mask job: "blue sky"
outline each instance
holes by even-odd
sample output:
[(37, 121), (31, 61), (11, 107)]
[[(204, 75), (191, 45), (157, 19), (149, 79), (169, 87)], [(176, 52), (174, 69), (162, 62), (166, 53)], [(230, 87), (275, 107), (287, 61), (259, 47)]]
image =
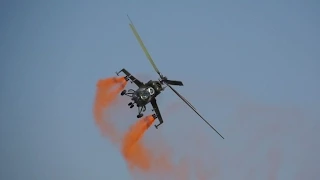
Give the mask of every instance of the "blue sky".
[[(223, 140), (213, 132), (190, 110), (183, 106), (177, 113), (164, 115), (166, 121), (161, 130), (157, 132), (153, 127), (149, 132), (155, 135), (160, 132), (169, 143), (182, 153), (190, 144), (183, 139), (184, 133), (189, 133), (195, 125), (209, 138), (207, 152), (200, 152), (217, 157), (220, 174), (217, 179), (267, 179), (270, 170), (268, 153), (271, 148), (280, 158), (278, 179), (315, 179), (318, 175), (318, 169), (320, 144), (317, 138), (319, 125), (320, 93), (319, 76), (320, 42), (319, 1), (280, 0), (260, 1), (211, 1), (207, 0), (195, 1), (116, 1), (57, 1), (2, 1), (0, 7), (0, 78), (1, 82), (0, 91), (1, 146), (0, 150), (1, 164), (0, 179), (131, 179), (125, 163), (117, 148), (101, 137), (93, 119), (92, 110), (97, 81), (102, 78), (113, 76), (115, 71), (125, 68), (134, 74), (143, 74), (147, 77), (157, 78), (129, 28), (126, 13), (130, 15), (137, 29), (161, 72), (169, 78), (182, 80), (186, 86), (176, 88), (227, 138)], [(181, 100), (168, 90), (161, 95), (159, 106), (163, 109)], [(124, 106), (122, 111), (127, 111), (135, 119), (135, 113)], [(177, 128), (184, 130), (177, 136)], [(238, 163), (242, 163), (240, 167), (233, 165)]]

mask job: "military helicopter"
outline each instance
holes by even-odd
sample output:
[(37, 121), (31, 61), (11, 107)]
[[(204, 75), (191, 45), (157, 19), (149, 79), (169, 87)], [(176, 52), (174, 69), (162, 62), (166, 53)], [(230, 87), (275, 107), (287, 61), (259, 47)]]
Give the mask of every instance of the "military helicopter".
[(156, 98), (167, 86), (177, 95), (196, 113), (217, 133), (224, 139), (224, 137), (206, 120), (199, 114), (194, 106), (175, 90), (172, 86), (183, 86), (183, 82), (176, 80), (170, 80), (165, 76), (162, 75), (156, 66), (154, 62), (146, 48), (135, 27), (128, 14), (127, 16), (129, 20), (130, 24), (129, 25), (132, 31), (149, 61), (153, 67), (160, 77), (158, 80), (151, 80), (146, 83), (142, 82), (136, 78), (124, 68), (117, 72), (116, 73), (119, 77), (119, 73), (122, 72), (126, 75), (125, 77), (126, 81), (133, 83), (138, 86), (137, 90), (130, 89), (128, 90), (124, 90), (121, 92), (121, 96), (125, 95), (131, 97), (131, 102), (127, 105), (131, 108), (133, 108), (135, 104), (138, 108), (138, 113), (137, 118), (141, 118), (146, 110), (146, 105), (151, 103), (152, 109), (156, 113), (152, 115), (155, 119), (158, 118), (160, 124), (155, 125), (156, 130), (164, 122), (157, 104)]

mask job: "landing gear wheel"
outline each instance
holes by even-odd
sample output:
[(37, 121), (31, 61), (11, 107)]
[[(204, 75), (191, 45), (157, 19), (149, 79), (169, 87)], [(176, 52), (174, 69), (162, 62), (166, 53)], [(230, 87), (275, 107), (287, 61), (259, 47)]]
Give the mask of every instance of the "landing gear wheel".
[(132, 104), (131, 103), (130, 108), (133, 108), (134, 106), (134, 104)]
[(139, 118), (143, 117), (143, 114), (139, 114), (138, 113), (137, 118)]
[(127, 105), (130, 106), (134, 103), (131, 102)]
[(126, 90), (124, 90), (121, 92), (121, 96), (125, 95), (126, 94)]

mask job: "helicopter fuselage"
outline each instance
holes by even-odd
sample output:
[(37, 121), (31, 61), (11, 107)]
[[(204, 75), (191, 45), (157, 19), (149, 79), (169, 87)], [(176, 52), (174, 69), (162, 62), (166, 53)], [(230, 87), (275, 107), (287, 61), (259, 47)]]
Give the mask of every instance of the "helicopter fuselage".
[(155, 98), (161, 93), (164, 89), (160, 81), (155, 81), (151, 80), (145, 84), (141, 82), (138, 80), (127, 71), (124, 69), (122, 69), (123, 72), (128, 75), (124, 78), (128, 81), (130, 79), (132, 80), (131, 81), (135, 82), (138, 87), (137, 91), (132, 89), (126, 90), (121, 91), (121, 96), (125, 95), (131, 97), (131, 102), (127, 105), (131, 108), (133, 108), (135, 103), (138, 108), (138, 113), (137, 118), (140, 118), (144, 115), (141, 113), (146, 111), (146, 105), (150, 103), (151, 103), (153, 107), (153, 111), (155, 110), (159, 113), (152, 116), (157, 117), (161, 120), (158, 120), (162, 122), (162, 117), (161, 116), (157, 106)]
[(136, 104), (138, 107), (142, 107), (148, 104), (151, 100), (159, 95), (163, 89), (163, 88), (160, 82), (158, 81), (153, 81), (151, 80), (143, 86), (134, 91), (134, 92), (132, 95), (131, 99), (135, 105)]

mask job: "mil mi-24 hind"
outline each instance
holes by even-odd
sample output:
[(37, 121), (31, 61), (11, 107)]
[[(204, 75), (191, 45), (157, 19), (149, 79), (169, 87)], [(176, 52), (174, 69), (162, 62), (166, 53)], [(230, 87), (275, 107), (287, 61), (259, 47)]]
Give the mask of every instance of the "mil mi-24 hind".
[(128, 15), (127, 15), (130, 22), (129, 26), (130, 26), (132, 31), (139, 43), (141, 47), (154, 69), (160, 77), (158, 80), (150, 80), (149, 82), (145, 83), (142, 82), (135, 77), (124, 68), (118, 72), (115, 73), (119, 76), (119, 73), (122, 72), (126, 75), (125, 77), (126, 81), (133, 83), (138, 86), (137, 90), (130, 89), (128, 90), (124, 90), (121, 92), (121, 96), (125, 95), (131, 97), (131, 102), (127, 105), (131, 108), (133, 108), (135, 104), (138, 108), (138, 113), (137, 118), (141, 118), (146, 110), (146, 105), (151, 103), (153, 110), (156, 113), (152, 115), (155, 119), (158, 118), (160, 124), (155, 125), (156, 130), (164, 122), (157, 104), (156, 98), (167, 86), (177, 95), (196, 113), (216, 132), (224, 139), (224, 137), (206, 120), (198, 113), (194, 106), (175, 90), (172, 86), (183, 86), (183, 82), (175, 80), (170, 80), (166, 77), (162, 75), (156, 66), (140, 37), (133, 23)]

